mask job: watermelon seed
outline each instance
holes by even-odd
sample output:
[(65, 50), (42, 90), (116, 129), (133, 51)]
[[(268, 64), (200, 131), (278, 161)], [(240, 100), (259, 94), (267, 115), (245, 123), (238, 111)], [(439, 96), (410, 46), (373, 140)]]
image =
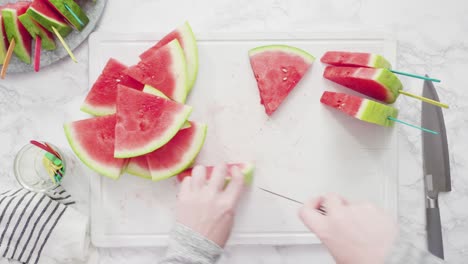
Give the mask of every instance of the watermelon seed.
[(289, 78), (285, 77), (284, 76), (283, 81), (285, 81)]
[(283, 67), (282, 70), (285, 74), (286, 73), (288, 72), (286, 68)]

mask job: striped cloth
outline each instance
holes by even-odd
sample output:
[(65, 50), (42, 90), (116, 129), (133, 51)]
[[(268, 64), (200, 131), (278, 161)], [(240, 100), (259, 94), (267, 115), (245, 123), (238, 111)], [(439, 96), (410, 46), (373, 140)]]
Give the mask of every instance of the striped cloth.
[[(0, 255), (5, 258), (16, 260), (23, 263), (39, 263), (40, 257), (54, 230), (68, 209), (70, 205), (75, 203), (67, 192), (60, 186), (45, 194), (32, 192), (25, 189), (11, 190), (0, 194)], [(53, 241), (50, 243), (60, 243), (60, 241)]]

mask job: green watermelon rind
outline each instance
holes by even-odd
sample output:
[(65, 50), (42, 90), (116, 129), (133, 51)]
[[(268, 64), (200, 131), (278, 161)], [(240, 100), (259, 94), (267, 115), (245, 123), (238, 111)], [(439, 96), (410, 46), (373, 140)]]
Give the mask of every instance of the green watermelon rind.
[(175, 83), (177, 85), (181, 83), (180, 79), (184, 79), (182, 85), (184, 85), (186, 89), (177, 89), (180, 87), (175, 87), (177, 92), (174, 96), (174, 100), (181, 103), (185, 103), (188, 95), (188, 69), (184, 52), (178, 40), (176, 39), (167, 44), (170, 49), (170, 53), (174, 63), (171, 68), (171, 72), (176, 73), (178, 77)]
[(152, 175), (152, 181), (159, 181), (167, 179), (173, 177), (177, 175), (192, 165), (196, 158), (200, 152), (204, 144), (206, 138), (207, 130), (207, 124), (197, 124), (199, 131), (197, 131), (196, 139), (194, 140), (195, 144), (186, 152), (186, 158), (181, 162), (180, 162), (164, 172), (159, 174), (155, 176), (150, 166), (150, 171)]
[[(49, 3), (54, 6), (56, 10), (58, 10), (61, 15), (66, 18), (67, 21), (80, 31), (82, 31), (86, 26), (89, 22), (89, 18), (81, 8), (75, 1), (71, 0), (48, 0)], [(65, 4), (67, 4), (76, 16), (80, 19), (83, 24), (82, 26), (77, 19), (76, 20), (75, 16), (70, 13), (65, 6)]]
[[(11, 43), (11, 38), (15, 38), (16, 45), (14, 49), (15, 55), (22, 61), (28, 64), (31, 64), (31, 54), (25, 48), (23, 44), (23, 39), (18, 29), (18, 22), (16, 12), (16, 10), (8, 8), (2, 9), (2, 16), (5, 26), (7, 38)], [(11, 26), (7, 26), (7, 24), (14, 24), (14, 32), (12, 32)]]
[(135, 165), (136, 166), (131, 166), (131, 162), (130, 160), (126, 167), (124, 171), (129, 174), (145, 179), (149, 179), (150, 180), (152, 179), (151, 175), (148, 175), (144, 173), (144, 170), (139, 168), (139, 166)]
[(130, 150), (115, 150), (114, 155), (115, 158), (128, 158), (140, 156), (147, 154), (156, 150), (163, 146), (171, 140), (184, 125), (186, 121), (190, 115), (192, 111), (192, 107), (184, 105), (183, 109), (174, 117), (174, 121), (171, 127), (167, 128), (165, 136), (149, 142), (143, 147)]
[(247, 185), (252, 185), (254, 172), (255, 170), (255, 165), (252, 163), (247, 163), (245, 168), (242, 169), (242, 173), (244, 174), (244, 180)]
[(29, 33), (34, 39), (39, 35), (41, 39), (41, 45), (43, 49), (48, 50), (54, 50), (56, 49), (56, 45), (54, 39), (49, 37), (49, 36), (44, 30), (44, 29), (39, 27), (29, 14), (26, 13), (21, 15), (18, 18), (23, 25)]
[(187, 73), (188, 79), (187, 94), (191, 91), (196, 81), (198, 73), (199, 67), (198, 47), (196, 39), (192, 29), (188, 22), (186, 21), (182, 27), (182, 36), (184, 36), (184, 44), (185, 48), (184, 51), (184, 55), (186, 59), (187, 65)]
[(375, 68), (380, 68), (391, 69), (392, 67), (390, 63), (381, 55), (377, 54), (372, 54), (371, 57), (371, 59), (368, 66)]
[(248, 54), (251, 57), (257, 54), (262, 53), (268, 51), (279, 51), (283, 52), (297, 55), (303, 58), (307, 63), (311, 64), (315, 61), (315, 57), (303, 50), (296, 47), (294, 47), (286, 45), (265, 45), (267, 46), (262, 46), (249, 50)]
[(28, 14), (36, 21), (44, 27), (51, 32), (53, 32), (52, 26), (53, 27), (57, 28), (56, 29), (62, 37), (66, 37), (72, 30), (72, 28), (66, 24), (63, 23), (54, 19), (48, 18), (47, 18), (41, 14), (35, 9), (33, 7), (29, 7), (26, 13)]
[[(4, 19), (0, 17), (0, 20), (2, 20), (0, 23), (0, 65), (2, 65), (6, 55), (7, 49), (7, 47), (5, 41), (7, 39), (6, 32), (5, 33), (2, 26), (3, 20)], [(0, 12), (1, 14), (1, 10)]]
[(81, 111), (94, 116), (104, 116), (113, 114), (116, 112), (116, 108), (115, 106), (111, 107), (107, 107), (90, 105), (86, 102), (85, 102), (81, 105), (80, 109)]
[(390, 89), (391, 93), (387, 92), (387, 96), (388, 98), (385, 102), (390, 104), (395, 102), (397, 98), (399, 95), (399, 91), (403, 89), (403, 86), (401, 82), (397, 76), (390, 71), (386, 69), (377, 69), (377, 71), (373, 77), (374, 80), (384, 86)]
[(110, 178), (115, 180), (119, 179), (121, 174), (122, 174), (122, 170), (117, 170), (114, 168), (105, 167), (100, 163), (94, 162), (92, 158), (88, 157), (85, 153), (87, 153), (75, 142), (73, 134), (71, 124), (65, 124), (64, 129), (66, 137), (72, 149), (78, 157), (86, 166), (102, 175)]
[(363, 99), (360, 108), (359, 112), (357, 113), (355, 117), (361, 120), (383, 126), (390, 127), (394, 127), (394, 121), (388, 119), (389, 116), (394, 118), (398, 118), (398, 109), (391, 106), (379, 103), (372, 100)]

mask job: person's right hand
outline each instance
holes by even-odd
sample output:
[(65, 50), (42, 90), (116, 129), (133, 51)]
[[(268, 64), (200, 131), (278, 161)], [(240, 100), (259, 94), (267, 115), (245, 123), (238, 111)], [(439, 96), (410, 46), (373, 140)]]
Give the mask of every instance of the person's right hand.
[[(390, 217), (381, 210), (368, 203), (358, 204), (354, 204), (350, 203), (338, 195), (330, 194), (325, 196), (312, 199), (304, 204), (299, 213), (300, 217), (306, 226), (322, 241), (338, 264), (371, 264), (384, 263), (386, 256), (389, 252), (397, 235), (397, 227)], [(324, 210), (325, 214), (320, 213), (319, 208)]]

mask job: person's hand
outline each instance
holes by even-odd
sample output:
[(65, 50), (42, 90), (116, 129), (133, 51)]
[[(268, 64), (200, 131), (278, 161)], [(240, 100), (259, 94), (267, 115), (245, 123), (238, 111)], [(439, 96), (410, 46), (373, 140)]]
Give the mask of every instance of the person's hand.
[(211, 179), (207, 180), (206, 169), (201, 166), (196, 166), (192, 172), (192, 177), (187, 177), (183, 180), (178, 198), (177, 213), (177, 221), (182, 224), (192, 229), (221, 247), (224, 247), (230, 235), (233, 226), (236, 207), (245, 188), (244, 177), (238, 167), (232, 167), (231, 172), (232, 178), (226, 187), (226, 177), (228, 174), (226, 166), (215, 167), (211, 176)]
[[(338, 195), (330, 194), (323, 197), (319, 197), (306, 202), (299, 212), (300, 217), (304, 223), (325, 245), (337, 263), (342, 264), (371, 264), (384, 263), (387, 254), (388, 254), (397, 235), (397, 229), (396, 225), (389, 216), (369, 203), (357, 204), (350, 203)], [(325, 213), (320, 212), (319, 209), (325, 210)]]

